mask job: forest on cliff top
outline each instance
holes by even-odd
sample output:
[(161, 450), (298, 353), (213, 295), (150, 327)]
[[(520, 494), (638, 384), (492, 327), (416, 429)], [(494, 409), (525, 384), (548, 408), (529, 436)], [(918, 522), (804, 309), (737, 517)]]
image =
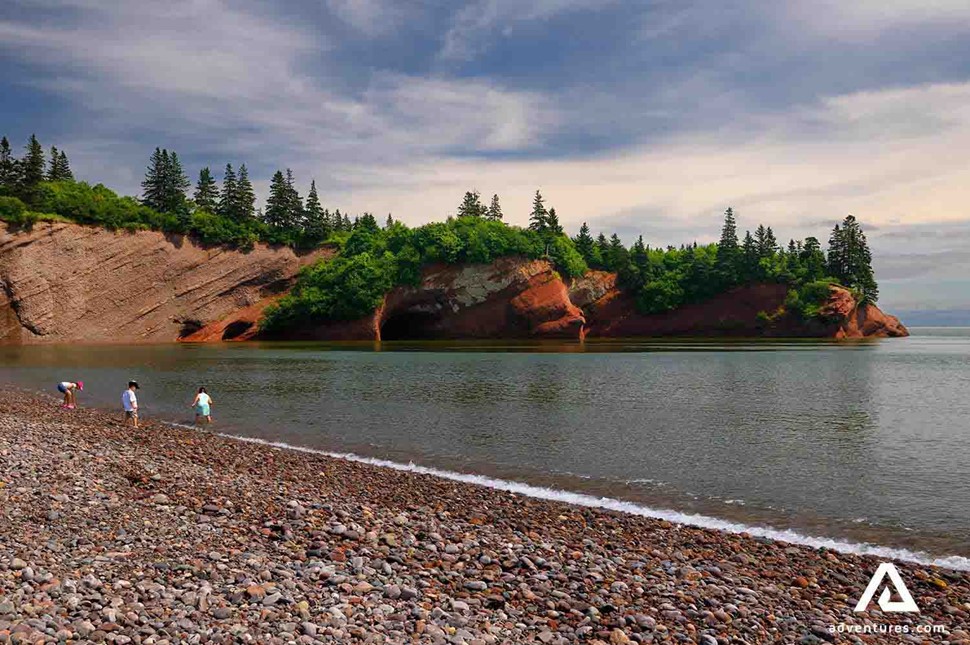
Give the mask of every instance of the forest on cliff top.
[(548, 207), (540, 191), (536, 191), (527, 229), (505, 223), (498, 194), (486, 206), (477, 191), (467, 191), (455, 212), (445, 220), (412, 228), (388, 215), (383, 227), (370, 212), (355, 217), (323, 207), (313, 180), (304, 200), (289, 169), (274, 173), (264, 206), (259, 209), (246, 164), (225, 166), (220, 187), (208, 166), (201, 169), (193, 187), (176, 152), (158, 148), (151, 155), (139, 198), (119, 195), (103, 185), (76, 181), (65, 152), (52, 146), (47, 154), (35, 135), (30, 137), (21, 157), (15, 156), (6, 137), (0, 139), (0, 219), (16, 227), (29, 227), (39, 221), (65, 221), (131, 231), (151, 230), (190, 235), (205, 244), (247, 249), (258, 242), (290, 246), (300, 251), (328, 245), (340, 250), (335, 258), (303, 269), (291, 293), (268, 311), (263, 323), (266, 330), (279, 331), (313, 321), (354, 319), (371, 312), (392, 286), (418, 283), (423, 266), (433, 263), (486, 263), (507, 255), (549, 260), (566, 279), (578, 277), (593, 269), (616, 272), (621, 287), (633, 294), (642, 313), (658, 313), (703, 300), (743, 284), (778, 281), (791, 287), (785, 308), (807, 318), (818, 316), (833, 283), (850, 288), (860, 302), (875, 302), (879, 296), (868, 245), (859, 222), (851, 214), (833, 228), (825, 251), (816, 236), (780, 244), (771, 228), (762, 225), (740, 237), (734, 210), (728, 207), (718, 243), (652, 247), (640, 237), (628, 248), (616, 234), (593, 236), (585, 222), (573, 238), (564, 233), (555, 208)]

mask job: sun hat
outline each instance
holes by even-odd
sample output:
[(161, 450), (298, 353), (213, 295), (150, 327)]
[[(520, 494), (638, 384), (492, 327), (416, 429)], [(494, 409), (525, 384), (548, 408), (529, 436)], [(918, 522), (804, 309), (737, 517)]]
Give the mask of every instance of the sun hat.
[(84, 385), (83, 381), (78, 381), (77, 384), (79, 390), (83, 391), (84, 387)]

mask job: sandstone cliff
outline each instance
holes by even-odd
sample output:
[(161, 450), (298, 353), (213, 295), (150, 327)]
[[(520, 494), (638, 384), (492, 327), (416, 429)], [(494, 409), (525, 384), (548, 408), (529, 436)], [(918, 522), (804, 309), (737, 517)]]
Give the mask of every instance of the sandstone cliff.
[[(786, 285), (773, 283), (746, 285), (698, 303), (689, 304), (672, 311), (647, 315), (638, 312), (633, 298), (616, 286), (616, 274), (592, 271), (572, 284), (570, 291), (571, 301), (583, 309), (587, 322), (585, 333), (587, 337), (697, 336), (860, 338), (865, 337), (892, 337), (907, 336), (908, 332), (898, 319), (882, 312), (874, 304), (858, 305), (849, 291), (838, 286), (832, 286), (830, 300), (823, 308), (821, 318), (807, 321), (792, 313), (784, 311), (784, 303), (788, 290)], [(769, 321), (760, 316), (762, 312), (771, 316)]]
[(396, 287), (385, 296), (383, 304), (371, 315), (357, 321), (326, 323), (288, 336), (302, 339), (335, 340), (464, 339), (509, 338), (579, 338), (585, 321), (581, 310), (570, 302), (567, 287), (548, 262), (521, 258), (502, 258), (489, 265), (435, 265), (424, 268), (420, 285)]
[[(199, 245), (189, 238), (153, 232), (114, 232), (62, 223), (36, 225), (30, 232), (12, 232), (0, 222), (0, 342), (213, 341), (254, 339), (264, 309), (287, 290), (300, 267), (332, 253), (329, 249), (301, 256), (288, 249), (258, 245), (249, 253)], [(627, 337), (648, 336), (768, 336), (849, 338), (908, 335), (905, 326), (873, 305), (857, 306), (849, 291), (834, 286), (821, 320), (805, 321), (783, 310), (787, 287), (777, 284), (754, 284), (661, 314), (643, 315), (636, 310), (634, 299), (617, 286), (616, 274), (594, 270), (567, 286), (548, 261), (505, 257), (489, 265), (435, 265), (424, 268), (420, 285), (393, 288), (373, 313), (355, 321), (323, 323), (288, 334), (292, 339), (351, 340)]]
[(301, 257), (288, 249), (257, 245), (250, 253), (202, 246), (187, 237), (146, 231), (120, 232), (62, 223), (39, 223), (29, 231), (12, 231), (0, 221), (0, 341), (24, 343), (78, 341), (97, 342), (170, 341), (284, 291), (301, 266), (328, 252)]

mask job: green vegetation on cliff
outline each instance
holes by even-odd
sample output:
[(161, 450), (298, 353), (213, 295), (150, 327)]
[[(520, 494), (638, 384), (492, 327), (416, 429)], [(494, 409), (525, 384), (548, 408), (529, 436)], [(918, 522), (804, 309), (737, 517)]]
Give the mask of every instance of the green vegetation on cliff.
[(477, 191), (466, 192), (453, 218), (411, 229), (389, 217), (382, 228), (371, 213), (355, 218), (323, 208), (314, 181), (303, 201), (290, 169), (273, 174), (264, 210), (256, 209), (256, 197), (245, 165), (224, 167), (221, 189), (208, 166), (200, 170), (194, 191), (176, 152), (157, 148), (150, 157), (140, 199), (120, 196), (104, 186), (75, 181), (65, 152), (52, 147), (48, 155), (35, 136), (31, 136), (20, 159), (15, 156), (5, 136), (0, 142), (0, 219), (25, 228), (40, 220), (60, 220), (127, 230), (154, 230), (192, 235), (207, 244), (249, 248), (258, 241), (310, 250), (326, 243), (340, 248), (340, 256), (302, 271), (292, 292), (270, 309), (263, 323), (266, 330), (276, 332), (314, 321), (355, 319), (372, 311), (390, 287), (418, 283), (423, 266), (432, 263), (487, 263), (506, 255), (549, 259), (565, 279), (581, 276), (590, 268), (616, 272), (621, 286), (634, 295), (641, 313), (660, 313), (709, 298), (738, 286), (760, 282), (779, 282), (791, 287), (785, 309), (807, 318), (817, 317), (832, 282), (851, 288), (860, 302), (876, 302), (878, 295), (868, 244), (859, 224), (851, 214), (832, 230), (827, 255), (815, 236), (780, 246), (771, 228), (760, 225), (740, 238), (733, 209), (727, 209), (719, 242), (705, 245), (691, 244), (653, 249), (640, 238), (628, 249), (616, 234), (592, 236), (585, 222), (575, 238), (566, 237), (555, 209), (547, 208), (542, 194), (536, 191), (527, 229), (505, 224), (498, 194), (486, 207)]
[(451, 218), (412, 229), (399, 222), (391, 222), (382, 229), (371, 215), (360, 216), (352, 233), (333, 238), (343, 246), (338, 257), (302, 270), (293, 291), (267, 310), (261, 328), (267, 332), (276, 332), (317, 321), (355, 319), (372, 312), (393, 285), (418, 285), (423, 265), (434, 263), (458, 264), (465, 263), (489, 263), (501, 257), (520, 256), (549, 259), (565, 278), (582, 276), (589, 269), (572, 243), (562, 232), (528, 230), (508, 225), (486, 214)]

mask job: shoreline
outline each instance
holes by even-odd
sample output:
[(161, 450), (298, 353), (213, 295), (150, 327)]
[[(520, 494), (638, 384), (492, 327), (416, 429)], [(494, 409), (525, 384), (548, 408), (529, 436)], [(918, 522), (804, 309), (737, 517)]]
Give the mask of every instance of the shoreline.
[[(970, 619), (970, 576), (965, 572), (903, 562), (897, 567), (922, 611), (917, 615), (851, 611), (881, 559), (792, 544), (553, 499), (542, 499), (414, 467), (395, 469), (366, 458), (337, 458), (309, 449), (275, 447), (151, 421), (138, 431), (122, 428), (116, 416), (92, 408), (62, 413), (50, 398), (10, 391), (0, 396), (0, 520), (0, 643), (5, 631), (118, 642), (174, 642), (197, 633), (219, 642), (248, 634), (253, 642), (332, 642), (336, 639), (378, 642), (658, 642), (684, 640), (709, 643), (725, 640), (804, 642), (846, 639), (827, 630), (837, 624), (945, 625), (952, 643), (970, 639), (960, 628)], [(866, 642), (899, 642), (898, 637), (875, 635)]]

